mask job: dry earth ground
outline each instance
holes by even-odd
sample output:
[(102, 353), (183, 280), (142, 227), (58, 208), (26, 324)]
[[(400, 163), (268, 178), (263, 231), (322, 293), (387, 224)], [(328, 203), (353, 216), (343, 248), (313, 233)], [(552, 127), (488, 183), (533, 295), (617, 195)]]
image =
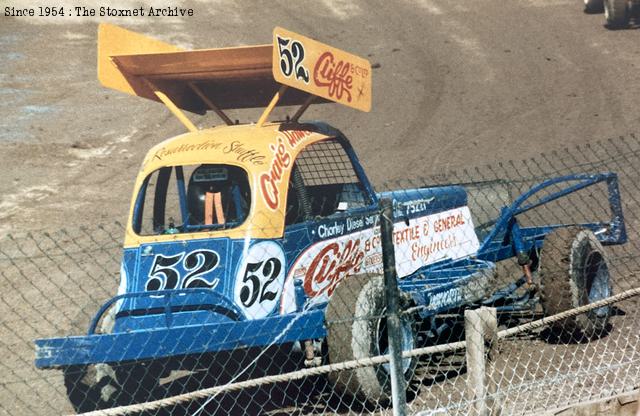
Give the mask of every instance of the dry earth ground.
[[(1, 335), (8, 358), (0, 361), (6, 379), (0, 393), (0, 414), (50, 414), (70, 411), (57, 373), (48, 372), (45, 379), (33, 369), (31, 340), (37, 336), (79, 332), (99, 301), (115, 291), (121, 229), (112, 222), (126, 220), (132, 184), (145, 150), (159, 141), (184, 131), (181, 125), (160, 105), (101, 88), (96, 78), (96, 31), (98, 21), (113, 22), (185, 47), (204, 48), (269, 42), (273, 27), (279, 25), (364, 56), (375, 64), (373, 111), (369, 114), (331, 105), (313, 107), (306, 117), (325, 120), (340, 128), (351, 139), (368, 174), (376, 185), (403, 178), (424, 176), (511, 159), (518, 160), (588, 142), (637, 132), (640, 123), (639, 94), (640, 45), (637, 27), (619, 31), (605, 30), (602, 15), (584, 15), (579, 0), (465, 0), (367, 1), (324, 0), (315, 2), (195, 1), (175, 0), (171, 5), (194, 8), (192, 18), (83, 19), (79, 18), (0, 18), (0, 232), (22, 236), (24, 231), (32, 231), (39, 246), (23, 247), (6, 239), (1, 246), (8, 258), (51, 255), (54, 261), (40, 262), (36, 259), (5, 266), (2, 276)], [(522, 365), (535, 366), (547, 352), (548, 366), (553, 366), (556, 351), (535, 339), (507, 344), (505, 357), (515, 357), (520, 350), (533, 351)], [(614, 355), (628, 349), (634, 355), (638, 330), (619, 326), (611, 345), (620, 344), (621, 350), (605, 349)], [(97, 244), (100, 257), (89, 259), (65, 252)], [(256, 111), (238, 111), (231, 114), (242, 122), (256, 120)], [(578, 346), (561, 354), (584, 357), (590, 352)], [(115, 7), (132, 7), (138, 4), (130, 0), (103, 4)], [(83, 233), (81, 225), (93, 230), (97, 224), (108, 224), (102, 232)], [(197, 122), (202, 126), (221, 123), (210, 116)], [(445, 382), (462, 391), (463, 377)], [(0, 6), (25, 6), (24, 2), (0, 0)], [(519, 375), (517, 365), (512, 367), (507, 384)], [(66, 9), (80, 4), (61, 0)], [(423, 403), (448, 395), (436, 393)], [(70, 288), (70, 280), (87, 282)], [(569, 368), (580, 363), (566, 359)], [(545, 397), (530, 398), (544, 404)]]

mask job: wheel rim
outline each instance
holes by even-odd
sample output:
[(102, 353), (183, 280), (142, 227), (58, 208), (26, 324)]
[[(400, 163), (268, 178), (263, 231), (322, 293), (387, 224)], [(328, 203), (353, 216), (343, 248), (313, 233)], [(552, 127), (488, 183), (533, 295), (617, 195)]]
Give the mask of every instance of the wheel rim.
[[(591, 251), (585, 260), (584, 269), (587, 295), (588, 299), (588, 303), (592, 303), (611, 296), (611, 289), (609, 283), (609, 273), (607, 263), (601, 254), (596, 251)], [(591, 312), (598, 317), (606, 317), (609, 310), (609, 306), (604, 306)]]
[[(409, 351), (415, 348), (415, 342), (413, 332), (413, 327), (411, 321), (403, 316), (400, 320), (401, 339), (402, 351)], [(387, 325), (387, 318), (378, 319), (376, 330), (377, 348), (377, 355), (385, 355), (389, 353)], [(404, 358), (402, 361), (402, 372), (406, 375), (411, 368), (412, 358)], [(390, 363), (388, 362), (381, 365), (387, 371), (385, 372), (390, 373)]]

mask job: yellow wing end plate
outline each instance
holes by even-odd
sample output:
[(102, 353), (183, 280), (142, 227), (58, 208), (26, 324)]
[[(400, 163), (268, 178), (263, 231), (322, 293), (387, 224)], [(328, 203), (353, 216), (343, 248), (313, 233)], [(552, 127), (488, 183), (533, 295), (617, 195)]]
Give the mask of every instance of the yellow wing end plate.
[(272, 70), (274, 79), (280, 83), (335, 102), (367, 112), (371, 110), (372, 84), (372, 73), (371, 66), (368, 60), (276, 26), (273, 33), (273, 47)]
[(135, 95), (139, 95), (154, 99), (155, 95), (148, 87), (143, 80), (122, 71), (118, 68), (112, 57), (116, 56), (174, 52), (183, 51), (179, 47), (130, 31), (114, 25), (104, 23), (99, 25), (98, 34), (98, 78), (102, 86)]

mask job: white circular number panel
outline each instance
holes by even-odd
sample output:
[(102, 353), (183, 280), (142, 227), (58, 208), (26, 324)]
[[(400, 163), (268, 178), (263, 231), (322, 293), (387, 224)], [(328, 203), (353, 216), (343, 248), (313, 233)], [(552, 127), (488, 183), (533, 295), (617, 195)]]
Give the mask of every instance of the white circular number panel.
[(252, 245), (243, 259), (238, 270), (235, 283), (234, 298), (235, 304), (242, 308), (248, 319), (260, 319), (270, 314), (276, 306), (282, 292), (285, 274), (285, 257), (281, 246), (274, 242), (264, 241)]

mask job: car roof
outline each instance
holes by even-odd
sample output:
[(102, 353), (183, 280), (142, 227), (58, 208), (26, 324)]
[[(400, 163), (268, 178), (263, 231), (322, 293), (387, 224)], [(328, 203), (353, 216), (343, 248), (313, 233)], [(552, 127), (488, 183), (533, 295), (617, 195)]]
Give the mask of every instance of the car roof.
[[(201, 130), (180, 135), (158, 144), (147, 153), (136, 181), (125, 238), (125, 247), (134, 247), (144, 243), (157, 243), (178, 240), (188, 240), (213, 237), (242, 238), (249, 236), (253, 238), (276, 238), (282, 235), (283, 231), (289, 173), (298, 154), (308, 145), (334, 137), (343, 137), (339, 131), (323, 123), (270, 123), (259, 127), (254, 124), (248, 125), (224, 126)], [(171, 166), (194, 165), (199, 164), (225, 164), (243, 167), (247, 172), (254, 196), (249, 216), (243, 224), (235, 228), (220, 231), (165, 235), (141, 236), (133, 231), (132, 222), (137, 196), (147, 177), (158, 169)], [(279, 177), (275, 184), (280, 197), (277, 204), (270, 206), (264, 194), (259, 191), (263, 176)]]
[[(143, 162), (141, 172), (143, 177), (160, 168), (168, 166), (199, 164), (228, 164), (242, 167), (250, 174), (265, 171), (277, 158), (277, 145), (279, 139), (287, 142), (289, 150), (297, 155), (298, 151), (310, 144), (331, 137), (335, 137), (340, 134), (337, 130), (320, 123), (309, 123), (305, 124), (291, 123), (269, 123), (259, 127), (254, 124), (227, 126), (222, 126), (186, 133), (166, 140), (156, 145), (149, 150)], [(290, 145), (295, 142), (295, 146)]]

